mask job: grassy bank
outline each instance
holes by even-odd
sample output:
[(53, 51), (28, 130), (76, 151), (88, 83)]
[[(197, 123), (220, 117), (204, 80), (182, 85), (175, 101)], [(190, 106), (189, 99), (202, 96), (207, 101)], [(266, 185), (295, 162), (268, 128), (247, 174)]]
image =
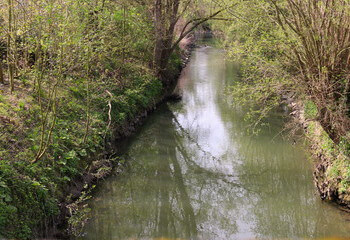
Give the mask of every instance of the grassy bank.
[(39, 146), (41, 136), (40, 132), (41, 126), (37, 124), (40, 108), (33, 99), (37, 96), (25, 88), (13, 95), (8, 95), (3, 88), (0, 102), (1, 122), (1, 150), (0, 157), (1, 161), (0, 172), (0, 231), (5, 237), (28, 238), (38, 233), (32, 231), (39, 228), (43, 229), (54, 222), (59, 212), (59, 203), (69, 200), (70, 196), (66, 189), (72, 183), (88, 169), (94, 161), (102, 157), (99, 153), (104, 153), (105, 142), (111, 139), (115, 130), (148, 109), (160, 100), (164, 90), (160, 81), (147, 73), (140, 74), (135, 76), (131, 73), (128, 77), (128, 84), (122, 87), (109, 88), (109, 94), (102, 89), (97, 89), (90, 98), (89, 125), (88, 134), (86, 127), (86, 103), (83, 97), (86, 93), (85, 88), (80, 79), (71, 79), (70, 87), (66, 89), (60, 89), (57, 99), (60, 103), (56, 118), (56, 124), (51, 133), (52, 142), (41, 160), (36, 163), (32, 163)]
[(302, 121), (305, 125), (305, 131), (312, 158), (315, 165), (314, 176), (315, 184), (322, 199), (324, 200), (337, 202), (339, 204), (350, 209), (350, 171), (349, 150), (350, 149), (349, 144), (345, 138), (342, 139), (339, 144), (336, 143), (331, 139), (317, 119), (317, 110), (315, 106), (312, 102), (309, 101), (304, 104), (304, 110), (302, 115)]
[[(8, 93), (5, 86), (0, 86), (1, 95), (0, 102), (0, 124), (1, 128), (0, 149), (0, 232), (4, 237), (24, 239), (43, 234), (49, 228), (61, 221), (58, 217), (62, 210), (61, 204), (71, 203), (80, 197), (80, 191), (88, 190), (88, 185), (78, 188), (74, 185), (87, 183), (104, 176), (110, 171), (112, 166), (103, 162), (107, 156), (106, 143), (117, 138), (121, 138), (131, 132), (138, 119), (157, 105), (163, 98), (167, 90), (162, 85), (161, 81), (147, 72), (136, 69), (123, 74), (128, 79), (127, 84), (111, 86), (107, 89), (101, 87), (90, 90), (88, 120), (86, 112), (86, 85), (81, 79), (71, 76), (68, 88), (60, 87), (56, 99), (59, 104), (56, 111), (56, 123), (50, 134), (51, 141), (43, 157), (38, 162), (33, 162), (40, 146), (42, 127), (39, 123), (40, 107), (36, 100), (37, 96), (33, 90), (18, 82), (17, 86), (23, 86), (13, 95)], [(171, 74), (175, 79), (180, 70), (179, 61), (174, 58), (172, 64), (174, 68)], [(49, 101), (46, 97), (42, 95), (42, 102)], [(75, 212), (72, 208), (66, 211)]]

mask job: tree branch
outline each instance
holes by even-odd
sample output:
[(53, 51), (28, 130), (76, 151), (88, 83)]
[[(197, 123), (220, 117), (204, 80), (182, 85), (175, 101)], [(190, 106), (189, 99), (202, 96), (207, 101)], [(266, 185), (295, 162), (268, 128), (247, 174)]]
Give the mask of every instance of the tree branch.
[[(174, 50), (175, 48), (181, 41), (183, 39), (196, 28), (200, 25), (209, 20), (215, 19), (216, 20), (221, 20), (230, 21), (230, 19), (222, 18), (216, 18), (216, 16), (225, 10), (234, 6), (238, 4), (233, 4), (232, 6), (223, 8), (207, 17), (203, 18), (199, 18), (193, 19), (187, 22), (183, 28), (178, 38), (173, 44), (171, 48), (171, 50)], [(194, 23), (195, 21), (195, 23), (190, 29), (186, 31), (187, 27), (192, 23)]]
[[(183, 38), (184, 38), (196, 28), (200, 25), (209, 20), (213, 18), (226, 9), (222, 9), (205, 18), (200, 18), (194, 19), (190, 21), (187, 22), (181, 32), (179, 37), (178, 38), (174, 43), (171, 48), (173, 50), (180, 42)], [(194, 22), (196, 22), (190, 29), (186, 31), (187, 27)]]

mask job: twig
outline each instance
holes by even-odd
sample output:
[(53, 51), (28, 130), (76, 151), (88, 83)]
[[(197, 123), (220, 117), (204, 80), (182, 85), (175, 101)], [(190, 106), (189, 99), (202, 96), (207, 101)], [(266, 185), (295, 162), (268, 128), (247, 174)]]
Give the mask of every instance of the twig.
[(104, 138), (106, 138), (107, 132), (110, 127), (112, 119), (111, 114), (112, 109), (111, 100), (113, 99), (113, 95), (107, 90), (104, 91), (112, 98), (108, 101), (109, 112), (108, 110), (108, 123), (105, 133)]

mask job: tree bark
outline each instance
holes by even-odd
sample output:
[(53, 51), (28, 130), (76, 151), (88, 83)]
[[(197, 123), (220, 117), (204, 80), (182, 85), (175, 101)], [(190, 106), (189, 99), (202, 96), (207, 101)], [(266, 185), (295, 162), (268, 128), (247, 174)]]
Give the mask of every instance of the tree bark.
[(8, 17), (9, 17), (8, 21), (8, 25), (7, 44), (7, 55), (8, 73), (9, 76), (8, 76), (10, 83), (10, 90), (12, 94), (14, 90), (14, 73), (13, 54), (11, 41), (12, 35), (12, 10), (13, 4), (12, 0), (8, 0)]
[(2, 63), (0, 58), (0, 83), (3, 84), (5, 83), (4, 80), (3, 68)]

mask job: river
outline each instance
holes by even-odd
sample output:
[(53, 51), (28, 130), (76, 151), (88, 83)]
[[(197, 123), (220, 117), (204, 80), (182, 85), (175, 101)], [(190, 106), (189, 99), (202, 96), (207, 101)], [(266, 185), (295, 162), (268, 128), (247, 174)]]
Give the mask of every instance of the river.
[(279, 133), (283, 126), (283, 113), (278, 111), (269, 117), (269, 126), (264, 128), (258, 136), (247, 135), (247, 123), (243, 121), (241, 110), (232, 108), (224, 92), (226, 87), (239, 80), (238, 68), (236, 64), (225, 60), (223, 51), (209, 47), (203, 47), (195, 50), (189, 64), (183, 72), (178, 85), (183, 95), (182, 102), (164, 104), (147, 119), (143, 127), (130, 139), (125, 143), (123, 157), (127, 163), (125, 169), (122, 173), (115, 174), (100, 184), (91, 202), (92, 218), (85, 229), (85, 234), (81, 239), (95, 240), (126, 239), (196, 239), (200, 240), (243, 239), (310, 239), (345, 237), (350, 236), (350, 216), (331, 205), (320, 200), (312, 181), (312, 165), (305, 155), (302, 147), (282, 137)]

